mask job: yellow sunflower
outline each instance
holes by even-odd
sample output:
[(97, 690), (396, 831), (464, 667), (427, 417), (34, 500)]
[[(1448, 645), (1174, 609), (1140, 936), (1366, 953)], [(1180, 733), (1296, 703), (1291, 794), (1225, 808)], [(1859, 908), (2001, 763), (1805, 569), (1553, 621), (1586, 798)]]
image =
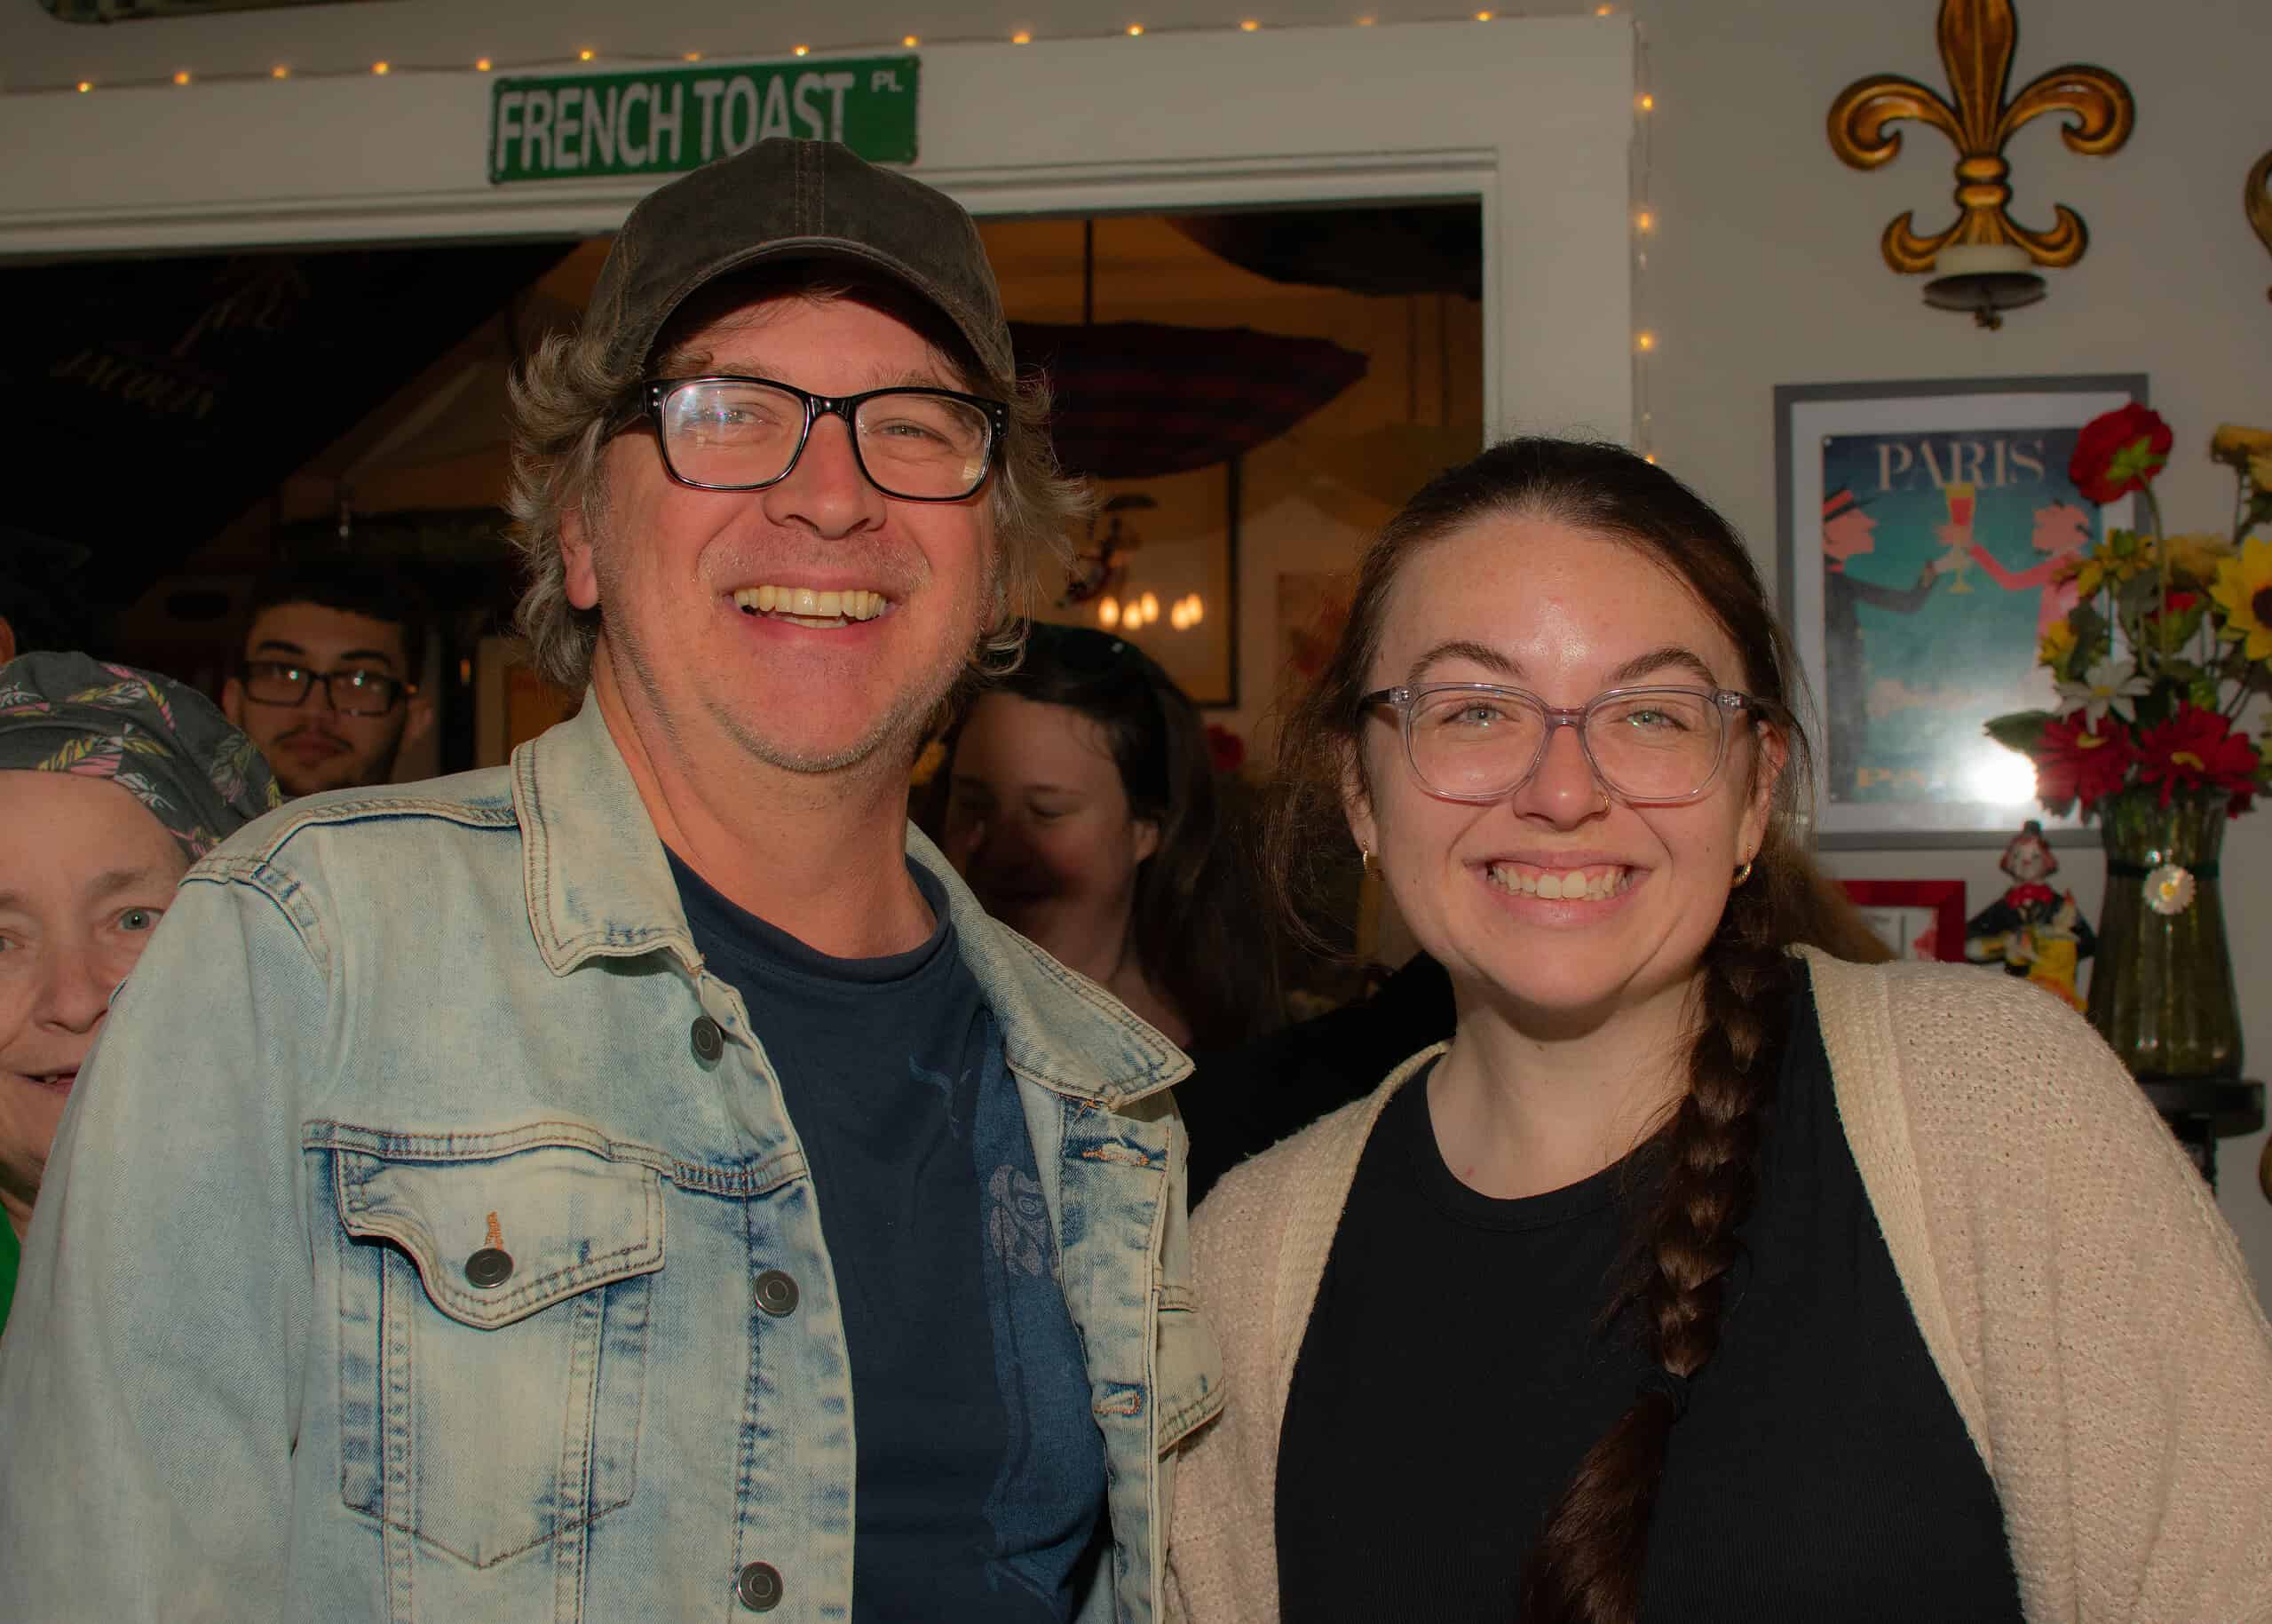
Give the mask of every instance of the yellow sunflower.
[(2234, 543), (2226, 536), (2207, 533), (2170, 535), (2161, 541), (2174, 570), (2205, 584), (2215, 579), (2221, 566), (2234, 557)]
[(2252, 458), (2272, 453), (2272, 431), (2236, 424), (2222, 424), (2214, 432), (2210, 450), (2213, 459), (2237, 467), (2243, 466)]
[(2119, 585), (2154, 566), (2150, 541), (2118, 532), (2081, 555), (2071, 569), (2080, 598), (2087, 600), (2106, 585)]
[(2244, 543), (2236, 556), (2227, 559), (2219, 568), (2210, 595), (2224, 613), (2226, 638), (2245, 638), (2244, 654), (2251, 660), (2272, 659), (2272, 541), (2252, 537)]
[(2038, 662), (2062, 677), (2066, 674), (2068, 661), (2077, 647), (2077, 636), (2068, 620), (2061, 619), (2046, 630), (2039, 640)]

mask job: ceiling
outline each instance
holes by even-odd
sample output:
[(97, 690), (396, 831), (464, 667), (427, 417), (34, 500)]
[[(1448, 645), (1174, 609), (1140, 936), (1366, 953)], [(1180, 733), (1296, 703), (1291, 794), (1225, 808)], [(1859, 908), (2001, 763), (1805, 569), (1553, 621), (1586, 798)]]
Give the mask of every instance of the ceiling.
[(371, 415), (433, 361), (490, 325), (571, 248), (551, 243), (105, 260), (0, 269), (0, 305), (20, 314), (0, 343), (0, 436), (19, 471), (2, 521), (20, 531), (81, 546), (91, 555), (79, 584), (98, 603), (124, 604), (323, 455), (351, 455)]
[(64, 22), (103, 24), (152, 18), (188, 16), (230, 11), (271, 9), (348, 3), (350, 0), (36, 0), (38, 4)]

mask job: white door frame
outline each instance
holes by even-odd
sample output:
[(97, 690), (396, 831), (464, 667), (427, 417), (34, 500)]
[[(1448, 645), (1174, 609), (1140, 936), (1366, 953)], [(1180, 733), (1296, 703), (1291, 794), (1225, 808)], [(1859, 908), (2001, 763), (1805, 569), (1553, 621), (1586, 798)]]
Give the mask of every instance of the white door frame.
[[(1553, 18), (1357, 28), (1317, 28), (924, 49), (916, 173), (982, 214), (1085, 214), (1383, 199), (1477, 197), (1483, 208), (1485, 282), (1483, 366), (1486, 424), (1496, 432), (1525, 427), (1632, 438), (1630, 166), (1635, 90), (1633, 33), (1621, 19)], [(184, 253), (249, 246), (591, 235), (611, 231), (654, 178), (541, 181), (495, 188), (485, 179), (491, 80), (468, 70), (0, 97), (0, 261), (126, 252)]]

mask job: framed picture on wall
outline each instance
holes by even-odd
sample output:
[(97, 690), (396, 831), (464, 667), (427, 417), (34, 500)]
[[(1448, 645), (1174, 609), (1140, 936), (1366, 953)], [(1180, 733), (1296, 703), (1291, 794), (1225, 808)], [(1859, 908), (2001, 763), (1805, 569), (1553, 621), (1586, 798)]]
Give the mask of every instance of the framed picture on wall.
[(2051, 818), (2035, 804), (2032, 764), (1986, 737), (1983, 722), (2006, 711), (2053, 706), (2051, 679), (2034, 662), (2039, 631), (2071, 607), (2070, 560), (2112, 526), (2131, 526), (2133, 499), (2101, 510), (2083, 499), (2066, 472), (2078, 430), (2094, 417), (2148, 393), (2143, 374), (2085, 376), (1785, 385), (1776, 388), (1780, 604), (1817, 711), (1818, 834), (1824, 846), (2001, 845), (2024, 818), (2039, 817), (2054, 841), (2094, 840), (2076, 817)]
[(1964, 882), (1952, 880), (1845, 880), (1841, 884), (1867, 924), (1902, 959), (1962, 961), (1966, 917)]

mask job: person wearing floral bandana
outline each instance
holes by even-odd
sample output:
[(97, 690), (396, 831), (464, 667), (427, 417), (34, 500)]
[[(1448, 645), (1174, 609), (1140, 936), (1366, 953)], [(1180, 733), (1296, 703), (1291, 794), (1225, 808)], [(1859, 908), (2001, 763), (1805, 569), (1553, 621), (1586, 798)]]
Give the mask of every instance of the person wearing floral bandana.
[(4, 1326), (13, 1290), (18, 1251), (79, 1068), (101, 1029), (112, 994), (141, 955), (187, 867), (241, 824), (281, 803), (271, 773), (255, 747), (198, 693), (164, 677), (75, 654), (42, 653), (0, 664), (0, 1326)]

